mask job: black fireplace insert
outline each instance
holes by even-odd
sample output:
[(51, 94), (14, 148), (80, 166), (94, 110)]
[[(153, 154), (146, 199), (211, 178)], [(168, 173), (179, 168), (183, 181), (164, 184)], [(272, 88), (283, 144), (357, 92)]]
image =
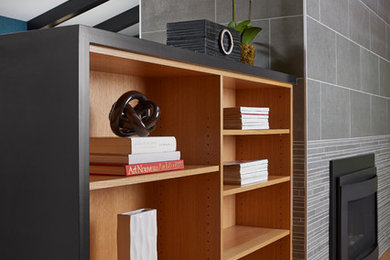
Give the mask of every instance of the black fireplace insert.
[(368, 154), (354, 157), (332, 160), (330, 164), (330, 260), (378, 260), (377, 221), (377, 180), (374, 154)]

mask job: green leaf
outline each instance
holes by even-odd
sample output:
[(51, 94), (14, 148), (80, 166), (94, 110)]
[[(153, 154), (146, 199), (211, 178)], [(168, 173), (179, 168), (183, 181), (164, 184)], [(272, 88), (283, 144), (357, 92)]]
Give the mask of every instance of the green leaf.
[(228, 27), (234, 29), (235, 29), (235, 25), (236, 26), (234, 22), (235, 21), (231, 21), (230, 23), (229, 21)]
[(262, 29), (263, 28), (255, 27), (249, 27), (251, 28), (247, 28), (242, 34), (241, 44), (250, 44)]
[(250, 25), (250, 21), (249, 20), (245, 20), (247, 21), (244, 21), (240, 23), (237, 25), (236, 25), (235, 29), (241, 33), (242, 34), (244, 32), (248, 25)]

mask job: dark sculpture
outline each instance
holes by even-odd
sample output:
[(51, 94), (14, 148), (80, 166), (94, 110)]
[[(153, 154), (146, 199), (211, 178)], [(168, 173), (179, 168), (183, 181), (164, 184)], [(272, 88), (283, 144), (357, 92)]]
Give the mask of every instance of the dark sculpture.
[[(118, 136), (122, 137), (126, 137), (136, 135), (144, 137), (149, 135), (149, 132), (153, 131), (156, 127), (156, 123), (160, 115), (160, 108), (153, 102), (149, 100), (142, 94), (136, 91), (130, 91), (123, 94), (113, 105), (109, 114), (110, 125), (113, 132)], [(138, 104), (134, 107), (133, 107), (128, 103), (133, 100), (138, 100)]]

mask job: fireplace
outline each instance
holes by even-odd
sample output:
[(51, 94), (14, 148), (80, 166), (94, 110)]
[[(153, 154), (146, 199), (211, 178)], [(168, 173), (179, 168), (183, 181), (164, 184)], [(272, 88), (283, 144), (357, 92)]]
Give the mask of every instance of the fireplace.
[(330, 248), (330, 260), (369, 260), (378, 259), (377, 222), (377, 180), (374, 154), (357, 156), (330, 161)]

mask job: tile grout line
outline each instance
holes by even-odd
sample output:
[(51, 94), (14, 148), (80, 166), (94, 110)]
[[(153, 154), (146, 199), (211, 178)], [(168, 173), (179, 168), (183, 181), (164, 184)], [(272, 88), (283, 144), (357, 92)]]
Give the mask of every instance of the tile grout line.
[(381, 59), (382, 59), (390, 63), (390, 60), (385, 57), (383, 57), (369, 49), (349, 38), (326, 25), (316, 19), (315, 19), (309, 15), (307, 15), (307, 17), (318, 23), (328, 29), (334, 32), (344, 38), (348, 40), (369, 52), (373, 54)]
[(362, 141), (359, 139), (366, 138), (378, 139), (385, 138), (390, 138), (390, 134), (385, 134), (381, 135), (373, 135), (356, 137), (346, 138), (340, 138), (334, 139), (336, 138), (331, 139), (315, 140), (309, 140), (309, 142), (311, 145), (316, 144), (320, 144), (325, 143), (329, 144), (335, 142), (341, 142), (358, 141)]
[(303, 15), (301, 14), (297, 15), (291, 15), (287, 16), (271, 17), (263, 18), (253, 19), (251, 20), (255, 22), (256, 21), (272, 20), (282, 19), (291, 18), (303, 17)]
[(352, 91), (377, 97), (390, 100), (390, 97), (382, 96), (375, 94), (363, 91), (350, 88), (340, 85), (335, 84), (320, 80), (308, 77), (306, 78), (309, 80), (314, 81), (319, 83), (324, 84), (330, 85), (336, 87), (343, 88), (343, 89)]
[[(251, 19), (252, 22), (264, 21), (273, 20), (282, 19), (293, 18), (302, 17), (303, 19), (303, 15), (299, 14), (301, 15), (295, 15), (285, 16), (273, 17), (263, 18)], [(229, 21), (227, 22), (221, 22), (218, 24), (222, 24), (230, 22)]]

